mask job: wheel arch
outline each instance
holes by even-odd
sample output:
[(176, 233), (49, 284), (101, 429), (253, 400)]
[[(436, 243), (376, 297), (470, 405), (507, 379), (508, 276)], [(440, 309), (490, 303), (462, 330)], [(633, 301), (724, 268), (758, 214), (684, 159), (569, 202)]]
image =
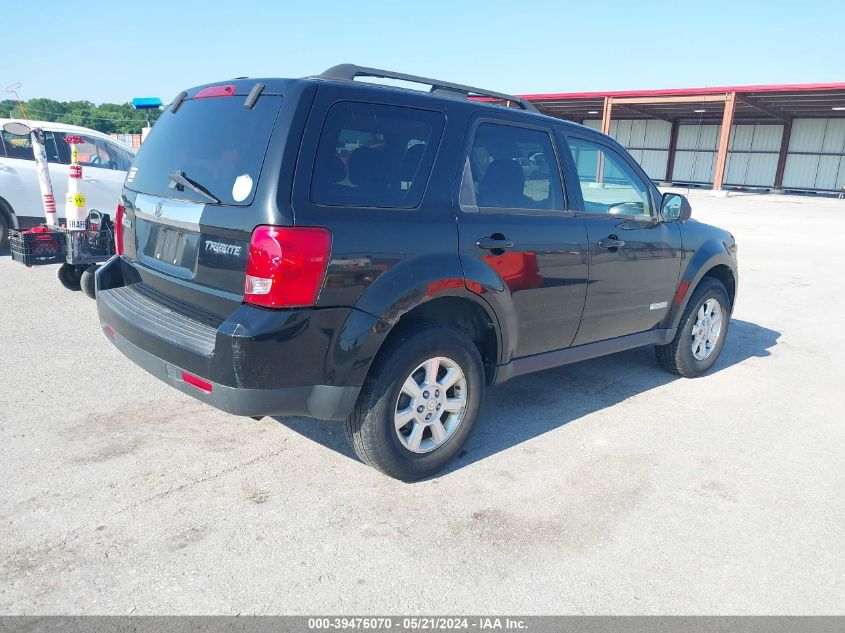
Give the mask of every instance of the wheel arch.
[(404, 313), (395, 324), (382, 342), (381, 349), (392, 339), (418, 324), (444, 325), (455, 328), (468, 336), (478, 349), (484, 363), (485, 377), (488, 384), (493, 382), (501, 348), (500, 333), (495, 316), (489, 307), (482, 307), (481, 302), (459, 294), (444, 294), (416, 306)]
[(728, 293), (729, 299), (731, 303), (731, 312), (735, 303), (736, 291), (736, 278), (732, 269), (727, 264), (721, 263), (712, 267), (703, 274), (699, 282), (707, 277), (714, 278), (722, 283), (725, 287)]
[(682, 278), (673, 301), (672, 311), (669, 317), (669, 327), (675, 328), (679, 326), (681, 317), (690, 299), (703, 279), (712, 278), (723, 284), (727, 290), (730, 302), (730, 312), (732, 312), (735, 304), (738, 281), (735, 260), (726, 253), (710, 254), (700, 265), (696, 265), (696, 258), (694, 257)]
[(459, 330), (467, 335), (477, 347), (484, 363), (485, 377), (488, 383), (492, 384), (502, 347), (501, 333), (498, 320), (492, 308), (479, 296), (467, 290), (460, 279), (461, 285), (442, 283), (442, 291), (432, 296), (427, 296), (415, 303), (404, 300), (393, 306), (380, 317), (354, 309), (335, 339), (334, 351), (329, 358), (326, 373), (342, 384), (363, 384), (372, 364), (388, 342), (420, 323), (445, 325)]
[(0, 195), (0, 215), (2, 215), (8, 220), (9, 228), (18, 230), (19, 226), (17, 217), (10, 203)]

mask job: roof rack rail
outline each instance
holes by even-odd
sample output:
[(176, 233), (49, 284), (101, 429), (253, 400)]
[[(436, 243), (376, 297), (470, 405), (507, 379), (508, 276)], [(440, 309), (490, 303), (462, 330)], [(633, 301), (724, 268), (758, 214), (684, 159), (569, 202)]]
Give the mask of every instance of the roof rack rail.
[(443, 81), (429, 78), (379, 69), (358, 66), (353, 64), (341, 64), (331, 67), (320, 74), (311, 77), (317, 79), (325, 79), (345, 81), (353, 81), (357, 77), (371, 77), (392, 79), (427, 85), (431, 86), (430, 93), (459, 95), (465, 98), (473, 95), (489, 97), (515, 103), (525, 111), (539, 112), (532, 103), (521, 97)]

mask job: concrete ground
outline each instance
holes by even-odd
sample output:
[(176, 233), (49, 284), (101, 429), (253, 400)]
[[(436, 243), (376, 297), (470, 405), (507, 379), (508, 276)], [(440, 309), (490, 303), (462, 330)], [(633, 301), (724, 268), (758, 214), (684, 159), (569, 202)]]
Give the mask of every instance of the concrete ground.
[(3, 256), (0, 267), (0, 614), (307, 614), (312, 613), (845, 614), (845, 444), (843, 327), (845, 323), (845, 200), (739, 195), (717, 200), (700, 191), (692, 196), (695, 217), (730, 228), (738, 238), (741, 271), (739, 299), (725, 350), (711, 374), (696, 380), (678, 379), (658, 369), (648, 348), (520, 378), (490, 391), (467, 453), (447, 474), (418, 484), (401, 484), (355, 461), (338, 425), (302, 419), (252, 421), (220, 413), (154, 380), (121, 356), (99, 332), (93, 301), (59, 287), (53, 267), (27, 270)]

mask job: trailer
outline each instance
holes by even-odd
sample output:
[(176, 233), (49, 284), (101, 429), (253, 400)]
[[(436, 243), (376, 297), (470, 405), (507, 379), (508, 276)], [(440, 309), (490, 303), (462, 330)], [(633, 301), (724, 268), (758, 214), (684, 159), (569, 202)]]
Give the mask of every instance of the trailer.
[(94, 275), (99, 265), (113, 256), (115, 252), (114, 225), (109, 215), (93, 210), (88, 213), (84, 230), (70, 230), (64, 226), (50, 226), (45, 224), (26, 230), (9, 230), (9, 243), (12, 259), (28, 267), (59, 264), (57, 276), (64, 287), (73, 290), (80, 290), (89, 297), (95, 298), (95, 282)]

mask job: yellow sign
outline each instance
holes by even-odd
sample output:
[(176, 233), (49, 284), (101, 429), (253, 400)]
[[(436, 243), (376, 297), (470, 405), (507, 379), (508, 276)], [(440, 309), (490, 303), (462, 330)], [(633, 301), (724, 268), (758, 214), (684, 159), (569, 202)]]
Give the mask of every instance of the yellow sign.
[(76, 145), (73, 145), (71, 155), (72, 153), (72, 164), (76, 164), (78, 161), (78, 151)]
[(78, 193), (73, 195), (73, 200), (74, 206), (81, 208), (81, 207), (85, 207), (86, 201), (85, 194)]

